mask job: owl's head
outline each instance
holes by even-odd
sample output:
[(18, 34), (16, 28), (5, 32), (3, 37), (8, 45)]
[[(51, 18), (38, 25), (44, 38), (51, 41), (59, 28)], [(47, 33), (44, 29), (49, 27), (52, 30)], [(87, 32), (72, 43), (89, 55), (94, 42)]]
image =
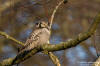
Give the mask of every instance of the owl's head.
[(40, 22), (38, 22), (35, 24), (36, 28), (45, 28), (50, 29), (48, 22), (42, 21)]

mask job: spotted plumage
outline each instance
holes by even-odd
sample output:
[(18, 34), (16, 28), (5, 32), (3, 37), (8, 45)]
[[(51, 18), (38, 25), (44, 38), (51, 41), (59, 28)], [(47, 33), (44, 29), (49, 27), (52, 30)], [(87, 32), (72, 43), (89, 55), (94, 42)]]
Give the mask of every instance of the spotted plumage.
[(41, 21), (41, 22), (36, 23), (34, 27), (34, 29), (27, 40), (26, 39), (25, 45), (21, 50), (19, 53), (21, 52), (30, 50), (34, 48), (43, 44), (47, 44), (49, 40), (50, 34), (50, 28), (48, 22)]

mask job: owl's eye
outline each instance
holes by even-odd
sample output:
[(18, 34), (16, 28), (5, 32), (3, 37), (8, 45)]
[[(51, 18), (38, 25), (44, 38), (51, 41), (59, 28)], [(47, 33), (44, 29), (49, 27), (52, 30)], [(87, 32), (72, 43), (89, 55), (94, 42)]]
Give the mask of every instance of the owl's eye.
[(38, 25), (38, 23), (35, 24)]
[(39, 28), (37, 27), (39, 27), (39, 23), (35, 23), (35, 27)]

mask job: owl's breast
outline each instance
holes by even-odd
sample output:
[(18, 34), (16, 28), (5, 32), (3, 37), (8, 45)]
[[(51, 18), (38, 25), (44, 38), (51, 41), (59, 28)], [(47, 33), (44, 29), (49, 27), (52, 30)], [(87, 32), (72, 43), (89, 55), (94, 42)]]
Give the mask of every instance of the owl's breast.
[(39, 35), (40, 39), (39, 40), (39, 44), (44, 44), (48, 43), (50, 36), (50, 31), (48, 29), (44, 28), (41, 30), (41, 34)]

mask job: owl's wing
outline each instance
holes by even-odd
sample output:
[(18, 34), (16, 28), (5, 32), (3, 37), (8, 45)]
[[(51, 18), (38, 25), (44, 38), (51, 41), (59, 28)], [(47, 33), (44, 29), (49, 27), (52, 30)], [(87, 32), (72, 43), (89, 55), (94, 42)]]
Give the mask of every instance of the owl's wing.
[(41, 30), (37, 29), (38, 30), (34, 30), (26, 41), (24, 46), (21, 50), (21, 52), (25, 50), (29, 50), (35, 47), (39, 41), (39, 35), (41, 32)]

